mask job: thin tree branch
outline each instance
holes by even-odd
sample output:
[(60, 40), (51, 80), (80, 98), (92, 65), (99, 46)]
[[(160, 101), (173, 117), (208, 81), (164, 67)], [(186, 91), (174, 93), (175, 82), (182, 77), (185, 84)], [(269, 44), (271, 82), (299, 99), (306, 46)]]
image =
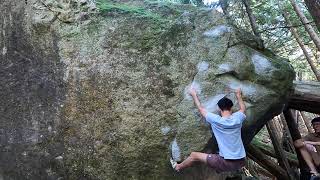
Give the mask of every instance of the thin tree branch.
[(312, 22), (309, 22), (305, 24), (294, 25), (288, 26), (280, 26), (271, 28), (265, 29), (259, 32), (260, 33), (270, 30), (273, 30), (283, 28), (290, 29), (292, 27), (300, 27), (305, 25), (308, 24), (316, 25), (311, 23), (314, 23), (314, 21), (310, 21)]

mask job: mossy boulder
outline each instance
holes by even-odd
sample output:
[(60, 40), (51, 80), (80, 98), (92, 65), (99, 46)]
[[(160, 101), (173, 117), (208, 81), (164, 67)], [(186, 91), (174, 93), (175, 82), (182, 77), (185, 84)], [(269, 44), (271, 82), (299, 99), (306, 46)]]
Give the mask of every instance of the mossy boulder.
[(68, 4), (59, 5), (54, 1), (30, 1), (4, 0), (0, 9), (4, 14), (0, 19), (2, 29), (0, 46), (2, 63), (1, 72), (5, 72), (0, 80), (3, 89), (0, 95), (3, 102), (0, 107), (2, 113), (0, 135), (1, 145), (5, 150), (0, 153), (2, 166), (0, 173), (4, 179), (12, 179), (24, 177), (28, 179), (201, 179), (208, 177), (222, 178), (226, 175), (218, 175), (208, 168), (198, 165), (185, 171), (180, 175), (175, 175), (168, 163), (171, 155), (177, 160), (183, 160), (193, 151), (215, 152), (217, 148), (209, 127), (200, 117), (192, 101), (185, 91), (192, 82), (198, 89), (201, 102), (212, 112), (216, 112), (216, 101), (225, 95), (236, 103), (233, 90), (241, 86), (247, 109), (247, 120), (242, 131), (245, 144), (249, 143), (253, 137), (270, 118), (280, 113), (286, 101), (286, 95), (292, 84), (294, 73), (288, 62), (263, 49), (255, 37), (233, 26), (218, 11), (186, 5), (159, 3), (148, 1), (99, 1), (92, 6), (93, 1), (72, 1)]

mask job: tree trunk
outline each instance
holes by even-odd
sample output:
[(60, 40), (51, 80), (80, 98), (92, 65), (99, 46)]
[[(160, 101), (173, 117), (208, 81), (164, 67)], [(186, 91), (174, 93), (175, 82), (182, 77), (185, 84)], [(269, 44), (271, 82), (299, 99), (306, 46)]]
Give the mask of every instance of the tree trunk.
[[(275, 152), (273, 147), (266, 144), (262, 142), (255, 138), (254, 138), (251, 143), (254, 146), (258, 148), (265, 154), (274, 158), (277, 158), (277, 156)], [(295, 166), (299, 166), (298, 160), (296, 155), (292, 153), (285, 151), (284, 152), (285, 155), (288, 159), (289, 163)]]
[(286, 121), (284, 116), (283, 113), (279, 115), (279, 119), (280, 119), (284, 127), (284, 131), (286, 136), (285, 135), (286, 142), (287, 140), (288, 150), (289, 152), (293, 152), (293, 154), (297, 154), (296, 153), (294, 145), (291, 134)]
[(320, 0), (305, 0), (305, 3), (308, 9), (308, 10), (313, 18), (315, 22), (319, 32), (320, 32)]
[(228, 6), (228, 0), (219, 0), (219, 3), (222, 9), (224, 14), (228, 17), (229, 17)]
[(269, 171), (269, 172), (275, 176), (279, 179), (283, 179), (284, 180), (288, 179), (288, 177), (284, 169), (278, 165), (270, 159), (257, 148), (250, 144), (247, 147), (248, 156), (262, 167)]
[[(294, 141), (302, 138), (297, 125), (295, 122), (294, 116), (293, 116), (291, 111), (287, 108), (283, 111), (283, 114), (287, 123), (291, 136), (293, 140)], [(300, 169), (307, 167), (308, 167), (306, 163), (300, 153), (299, 149), (296, 149), (298, 161), (299, 161), (299, 165)]]
[(242, 0), (243, 4), (245, 5), (246, 11), (248, 15), (250, 22), (250, 24), (252, 28), (254, 35), (260, 39), (261, 41), (262, 39), (262, 38), (259, 32), (258, 31), (258, 25), (257, 27), (255, 16), (253, 14), (252, 10), (250, 6), (250, 0)]
[(294, 81), (294, 88), (292, 92), (289, 97), (288, 106), (290, 108), (302, 111), (305, 111), (317, 114), (320, 114), (320, 82), (310, 82), (298, 81)]
[(295, 0), (290, 0), (291, 3), (295, 11), (299, 17), (302, 23), (303, 23), (306, 30), (315, 44), (318, 50), (319, 52), (320, 50), (320, 39), (317, 34), (314, 30), (312, 26), (308, 23), (310, 23), (299, 7), (296, 3)]
[(277, 178), (268, 171), (259, 165), (257, 165), (254, 167), (256, 171), (258, 174), (257, 176), (262, 175), (270, 179), (274, 179)]
[(303, 43), (294, 27), (292, 27), (292, 25), (288, 17), (288, 15), (285, 11), (283, 14), (283, 15), (285, 19), (285, 20), (289, 27), (291, 27), (290, 29), (292, 33), (299, 45), (301, 49), (302, 49), (305, 56), (312, 70), (315, 75), (317, 80), (320, 81), (320, 74), (317, 70), (311, 57), (307, 51)]
[(290, 180), (294, 180), (295, 179), (289, 164), (288, 161), (288, 160), (285, 155), (285, 153), (279, 139), (279, 134), (276, 129), (276, 127), (273, 120), (271, 120), (267, 122), (267, 129), (269, 133), (270, 138), (272, 141), (272, 142), (275, 152), (276, 153), (279, 165), (285, 169), (286, 173)]

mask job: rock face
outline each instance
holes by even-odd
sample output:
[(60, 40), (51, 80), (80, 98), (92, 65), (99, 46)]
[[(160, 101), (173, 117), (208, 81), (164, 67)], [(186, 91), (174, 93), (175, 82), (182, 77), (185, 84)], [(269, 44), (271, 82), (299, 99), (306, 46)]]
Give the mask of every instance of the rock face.
[(191, 151), (200, 151), (213, 152), (217, 150), (208, 125), (200, 117), (185, 89), (192, 84), (197, 88), (201, 102), (209, 111), (216, 112), (216, 103), (223, 95), (231, 98), (238, 107), (233, 90), (238, 87), (242, 88), (247, 109), (247, 120), (242, 131), (245, 144), (249, 143), (253, 137), (269, 119), (280, 112), (286, 100), (287, 91), (291, 88), (294, 72), (286, 61), (261, 48), (257, 40), (252, 36), (232, 26), (219, 12), (187, 6), (181, 6), (138, 1), (115, 2), (99, 1), (97, 11), (93, 1), (72, 1), (68, 4), (60, 4), (55, 1), (38, 1), (2, 0), (0, 22), (1, 27), (0, 40), (0, 81), (1, 85), (0, 102), (0, 149), (0, 175), (5, 179), (81, 179), (205, 179), (211, 176), (217, 176), (209, 169), (204, 169), (199, 166), (186, 170), (182, 175), (175, 176), (170, 168), (168, 160), (171, 155), (178, 160), (184, 160)]

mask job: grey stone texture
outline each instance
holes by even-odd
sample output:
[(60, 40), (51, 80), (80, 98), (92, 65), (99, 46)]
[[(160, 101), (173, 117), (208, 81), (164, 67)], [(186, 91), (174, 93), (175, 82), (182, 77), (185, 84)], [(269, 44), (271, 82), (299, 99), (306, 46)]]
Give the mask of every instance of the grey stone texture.
[(179, 175), (174, 173), (169, 164), (169, 158), (172, 154), (177, 160), (184, 160), (192, 151), (215, 152), (217, 148), (209, 127), (199, 116), (192, 101), (185, 91), (192, 82), (197, 88), (201, 102), (212, 112), (216, 111), (216, 101), (223, 96), (231, 98), (235, 104), (234, 111), (238, 107), (233, 91), (238, 87), (242, 88), (247, 109), (247, 119), (242, 132), (244, 143), (248, 144), (254, 136), (269, 119), (280, 112), (286, 100), (286, 95), (292, 84), (294, 73), (287, 61), (262, 48), (254, 36), (236, 28), (217, 11), (184, 5), (157, 3), (150, 1), (97, 1), (81, 1), (27, 0), (1, 0), (0, 5), (0, 103), (0, 176), (4, 179), (205, 179), (212, 178), (221, 179), (226, 175), (217, 175), (210, 169), (200, 165), (188, 169)]

